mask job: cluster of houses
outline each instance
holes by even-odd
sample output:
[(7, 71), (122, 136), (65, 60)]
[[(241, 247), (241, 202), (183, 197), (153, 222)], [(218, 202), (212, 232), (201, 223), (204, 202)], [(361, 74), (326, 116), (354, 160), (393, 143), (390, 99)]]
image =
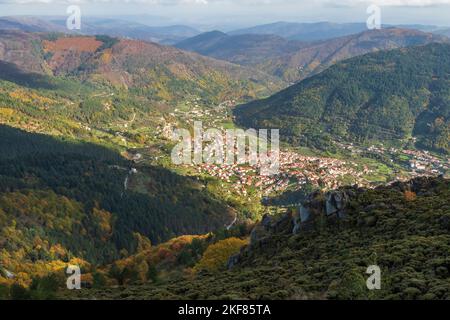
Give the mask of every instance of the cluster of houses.
[[(366, 152), (387, 156), (391, 158), (391, 163), (399, 155), (408, 156), (406, 157), (410, 160), (406, 162), (405, 170), (406, 168), (412, 176), (421, 176), (425, 175), (434, 176), (448, 173), (450, 169), (450, 158), (439, 158), (428, 151), (418, 150), (405, 150), (394, 148), (387, 148), (383, 146), (377, 146), (363, 147), (352, 144), (346, 144), (338, 142), (337, 144), (340, 148), (353, 152), (351, 153), (359, 154)], [(403, 177), (396, 177), (400, 180)]]
[(409, 156), (412, 159), (409, 161), (410, 169), (414, 175), (433, 175), (444, 174), (450, 170), (450, 159), (442, 160), (431, 154), (427, 151), (411, 150), (404, 150), (403, 153)]
[[(195, 121), (203, 121), (207, 122), (208, 127), (215, 128), (221, 127), (223, 123), (229, 121), (229, 108), (236, 104), (236, 100), (227, 100), (212, 108), (201, 107), (201, 99), (197, 98), (192, 101), (186, 101), (185, 103), (190, 109), (186, 111), (176, 108), (173, 112), (168, 115), (175, 119), (179, 119), (180, 123), (183, 123), (183, 126), (187, 125), (192, 126)], [(162, 118), (162, 123), (165, 123), (157, 129), (156, 136), (160, 135), (167, 136), (167, 132), (164, 132), (166, 124), (166, 120)], [(171, 129), (176, 127), (176, 123), (171, 124)]]
[[(232, 164), (193, 164), (194, 168), (198, 174), (205, 174), (219, 179), (225, 183), (230, 184), (233, 191), (242, 196), (247, 196), (251, 189), (258, 191), (264, 196), (290, 189), (298, 190), (306, 183), (326, 189), (335, 189), (339, 187), (346, 181), (350, 181), (361, 186), (369, 187), (371, 185), (364, 177), (373, 173), (367, 166), (361, 168), (354, 163), (337, 159), (321, 157), (304, 156), (294, 152), (282, 151), (280, 155), (280, 164), (278, 174), (270, 176), (261, 175), (259, 166)], [(449, 172), (449, 161), (442, 160), (425, 151), (404, 150), (379, 146), (362, 147), (355, 144), (337, 142), (337, 146), (354, 154), (370, 153), (390, 156), (394, 163), (395, 156), (406, 155), (410, 160), (407, 169), (413, 175), (434, 175)], [(235, 101), (227, 101), (212, 109), (204, 109), (200, 106), (201, 101), (198, 99), (185, 103), (191, 107), (189, 111), (183, 111), (176, 109), (172, 115), (186, 124), (191, 124), (198, 121), (209, 119), (207, 125), (211, 127), (218, 127), (228, 119), (228, 108), (234, 105)], [(156, 132), (169, 139), (175, 124), (163, 121), (163, 125)]]
[(247, 196), (249, 188), (255, 188), (259, 190), (263, 196), (267, 196), (273, 193), (286, 191), (290, 187), (297, 189), (301, 188), (304, 184), (308, 183), (328, 189), (333, 189), (339, 187), (344, 176), (350, 176), (358, 183), (362, 184), (366, 181), (362, 177), (370, 172), (367, 167), (362, 170), (358, 170), (354, 164), (333, 158), (303, 156), (293, 152), (280, 152), (280, 168), (278, 174), (271, 176), (260, 175), (258, 166), (231, 164), (207, 164), (195, 165), (198, 174), (206, 174), (218, 178), (222, 181), (231, 184), (236, 193), (243, 196)]

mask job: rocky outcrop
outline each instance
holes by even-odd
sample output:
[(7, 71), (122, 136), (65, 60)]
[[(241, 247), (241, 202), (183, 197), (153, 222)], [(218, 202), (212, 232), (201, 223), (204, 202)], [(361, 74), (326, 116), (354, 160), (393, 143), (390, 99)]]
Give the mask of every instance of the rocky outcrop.
[(227, 265), (227, 269), (231, 269), (238, 265), (241, 259), (241, 254), (236, 254), (229, 258)]
[[(369, 191), (365, 188), (354, 187), (345, 187), (329, 192), (316, 191), (307, 196), (295, 212), (289, 212), (280, 217), (275, 217), (268, 215), (264, 216), (261, 222), (252, 230), (250, 245), (242, 249), (240, 254), (232, 257), (227, 265), (231, 268), (246, 261), (251, 261), (250, 257), (259, 250), (268, 250), (271, 241), (276, 241), (276, 237), (291, 234), (300, 234), (318, 229), (327, 226), (333, 227), (338, 222), (341, 227), (341, 220), (343, 224), (352, 223), (359, 227), (374, 228), (377, 224), (379, 218), (375, 212), (384, 212), (395, 211), (398, 204), (387, 202), (382, 196), (374, 197), (369, 202), (362, 196)], [(374, 192), (381, 196), (386, 191), (393, 193), (398, 192), (402, 197), (407, 192), (412, 192), (420, 196), (432, 196), (435, 192), (437, 186), (441, 185), (445, 177), (420, 177), (407, 182), (398, 182), (385, 186), (378, 187)], [(450, 215), (445, 215), (440, 218), (439, 223), (442, 228), (450, 231)], [(450, 204), (442, 207), (443, 211), (450, 209)], [(359, 206), (355, 212), (355, 205)]]
[(228, 262), (229, 270), (239, 264), (242, 254), (249, 253), (259, 248), (263, 248), (274, 234), (297, 234), (315, 229), (318, 224), (324, 220), (330, 219), (334, 217), (342, 220), (345, 216), (345, 208), (347, 207), (351, 193), (343, 190), (326, 193), (319, 191), (310, 194), (301, 204), (296, 213), (289, 212), (278, 218), (269, 215), (265, 215), (262, 219), (260, 223), (255, 226), (250, 235), (250, 244), (239, 254), (231, 257)]
[(345, 219), (345, 209), (350, 201), (350, 197), (355, 193), (345, 189), (343, 190), (332, 191), (327, 193), (319, 192), (315, 192), (309, 195), (301, 204), (298, 209), (298, 213), (293, 218), (294, 225), (292, 233), (296, 234), (313, 229), (314, 229), (318, 222), (326, 222), (327, 219)]
[(326, 201), (325, 205), (326, 215), (329, 216), (333, 215), (337, 215), (338, 218), (344, 218), (345, 216), (345, 208), (347, 205), (349, 201), (349, 196), (346, 192), (342, 191), (336, 191), (332, 192), (329, 192), (326, 196)]
[(266, 238), (270, 236), (270, 226), (272, 222), (273, 218), (274, 217), (268, 216), (270, 215), (265, 215), (262, 220), (252, 231), (250, 235), (250, 245), (253, 245), (260, 242)]
[(302, 204), (298, 209), (298, 213), (293, 219), (294, 224), (293, 233), (296, 234), (300, 233), (301, 231), (306, 229), (307, 227), (307, 222), (311, 220), (312, 214), (311, 209), (306, 206)]

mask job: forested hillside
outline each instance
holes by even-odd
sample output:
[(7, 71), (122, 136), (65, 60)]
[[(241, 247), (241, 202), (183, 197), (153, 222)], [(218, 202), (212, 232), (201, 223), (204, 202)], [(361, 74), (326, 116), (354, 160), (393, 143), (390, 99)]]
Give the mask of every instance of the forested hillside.
[(406, 47), (424, 45), (435, 42), (450, 42), (448, 38), (441, 36), (415, 30), (391, 28), (386, 29), (365, 31), (360, 33), (310, 44), (296, 51), (286, 52), (284, 55), (267, 60), (255, 67), (270, 74), (280, 77), (286, 81), (292, 82), (296, 82), (318, 73), (326, 69), (336, 63), (351, 58), (373, 52), (396, 49)]
[(120, 252), (133, 253), (137, 249), (139, 238), (148, 238), (154, 243), (165, 241), (178, 235), (191, 234), (203, 234), (222, 227), (233, 218), (227, 206), (204, 190), (196, 179), (179, 176), (165, 169), (154, 167), (142, 167), (146, 175), (151, 178), (148, 194), (124, 189), (124, 182), (131, 164), (114, 151), (85, 142), (28, 133), (5, 126), (0, 126), (0, 229), (0, 243), (3, 249), (0, 253), (0, 265), (24, 276), (24, 282), (34, 274), (42, 273), (57, 261), (68, 262), (73, 256), (95, 264), (110, 262), (121, 257)]
[(281, 128), (281, 136), (293, 143), (325, 148), (334, 140), (341, 140), (363, 142), (406, 142), (413, 137), (417, 138), (417, 146), (449, 153), (450, 129), (450, 44), (431, 44), (426, 46), (414, 47), (370, 54), (344, 61), (311, 78), (305, 80), (269, 98), (240, 106), (235, 111), (238, 122), (248, 127), (265, 128)]
[(244, 68), (239, 66), (149, 42), (119, 39), (103, 36), (71, 36), (52, 33), (35, 34), (18, 31), (2, 31), (0, 35), (0, 60), (17, 66), (22, 73), (36, 73), (87, 82), (92, 85), (105, 87), (105, 91), (110, 90), (126, 91), (146, 99), (151, 103), (174, 106), (190, 97), (198, 97), (213, 105), (230, 99), (245, 100), (266, 95), (282, 87), (282, 82), (261, 72)]

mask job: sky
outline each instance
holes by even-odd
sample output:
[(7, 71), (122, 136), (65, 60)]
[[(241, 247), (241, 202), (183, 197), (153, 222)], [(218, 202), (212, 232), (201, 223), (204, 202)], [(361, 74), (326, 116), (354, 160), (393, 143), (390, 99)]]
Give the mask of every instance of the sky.
[(424, 24), (450, 26), (450, 0), (0, 0), (0, 16), (13, 15), (52, 15), (65, 16), (68, 5), (75, 4), (80, 6), (82, 14), (86, 16), (103, 16), (114, 17), (126, 15), (147, 15), (143, 19), (148, 24), (159, 25), (184, 24), (209, 27), (217, 26), (223, 29), (248, 26), (279, 21), (308, 22), (328, 21), (335, 22), (365, 22), (369, 15), (366, 11), (372, 3), (381, 7), (382, 24)]

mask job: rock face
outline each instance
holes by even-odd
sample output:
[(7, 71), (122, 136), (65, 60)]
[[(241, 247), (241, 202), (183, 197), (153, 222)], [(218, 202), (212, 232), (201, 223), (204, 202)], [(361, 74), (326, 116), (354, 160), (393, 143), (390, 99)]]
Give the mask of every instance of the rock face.
[(228, 268), (229, 270), (233, 268), (237, 265), (238, 265), (241, 259), (240, 260), (241, 255), (239, 254), (237, 254), (233, 256), (228, 260), (227, 266), (227, 270)]
[(317, 191), (309, 195), (301, 204), (296, 214), (288, 213), (277, 219), (269, 215), (265, 215), (260, 223), (252, 231), (250, 237), (250, 247), (262, 246), (265, 240), (273, 234), (298, 234), (304, 231), (313, 230), (318, 223), (333, 219), (345, 219), (345, 210), (350, 200), (351, 192), (347, 190), (339, 190), (326, 193)]
[(250, 245), (254, 245), (260, 242), (266, 238), (270, 236), (270, 226), (272, 222), (273, 218), (269, 215), (265, 215), (262, 220), (261, 223), (256, 226), (252, 231), (250, 235)]
[(345, 216), (345, 210), (344, 210), (349, 201), (349, 196), (343, 191), (336, 191), (332, 192), (329, 192), (326, 196), (326, 215), (329, 216), (336, 214), (338, 218), (344, 218)]
[(313, 230), (319, 225), (328, 221), (345, 218), (345, 210), (350, 200), (353, 191), (343, 189), (326, 193), (318, 191), (312, 193), (303, 201), (295, 214), (289, 213), (284, 214), (280, 219), (269, 215), (265, 215), (260, 223), (255, 226), (250, 235), (250, 242), (249, 246), (243, 249), (240, 254), (231, 257), (228, 262), (228, 268), (230, 269), (238, 265), (243, 254), (250, 253), (256, 249), (263, 248), (274, 234), (297, 234)]
[(287, 213), (280, 218), (276, 219), (272, 216), (265, 214), (261, 222), (253, 229), (250, 235), (250, 246), (254, 246), (258, 245), (273, 234), (276, 233), (286, 234), (291, 232), (293, 227), (293, 221), (291, 213)]
[(294, 227), (291, 233), (296, 234), (313, 229), (320, 222), (325, 222), (329, 219), (345, 219), (345, 209), (349, 202), (351, 192), (348, 190), (339, 190), (330, 192), (325, 194), (321, 192), (315, 192), (311, 194), (303, 201), (298, 210), (298, 214), (293, 217)]
[(296, 234), (300, 233), (305, 227), (307, 222), (310, 221), (311, 215), (311, 211), (309, 208), (302, 204), (299, 208), (299, 212), (297, 216), (294, 216), (293, 220), (294, 224), (293, 233)]

